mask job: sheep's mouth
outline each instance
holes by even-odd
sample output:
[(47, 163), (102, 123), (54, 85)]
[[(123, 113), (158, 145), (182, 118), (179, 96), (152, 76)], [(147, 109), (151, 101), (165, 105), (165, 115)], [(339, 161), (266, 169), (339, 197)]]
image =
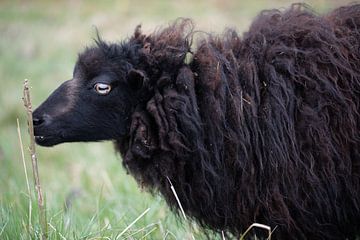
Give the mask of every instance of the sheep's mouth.
[(35, 141), (38, 142), (39, 142), (43, 141), (45, 137), (43, 136), (33, 136), (35, 137)]
[(38, 145), (42, 146), (49, 147), (56, 145), (64, 141), (62, 139), (55, 136), (49, 136), (39, 135), (35, 135), (35, 141)]

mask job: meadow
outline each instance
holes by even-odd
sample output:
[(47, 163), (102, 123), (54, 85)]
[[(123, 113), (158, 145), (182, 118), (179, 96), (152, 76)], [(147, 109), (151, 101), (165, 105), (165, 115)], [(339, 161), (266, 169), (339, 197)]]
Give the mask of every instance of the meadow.
[[(240, 33), (246, 31), (253, 18), (263, 9), (288, 7), (292, 1), (284, 0), (232, 1), (228, 0), (177, 0), (143, 1), (137, 0), (105, 1), (83, 1), (79, 0), (59, 1), (2, 1), (0, 3), (0, 239), (40, 239), (40, 229), (29, 154), (27, 148), (29, 141), (27, 130), (25, 110), (21, 99), (24, 79), (29, 79), (31, 87), (32, 100), (34, 107), (38, 106), (60, 83), (72, 77), (73, 68), (78, 53), (86, 47), (92, 45), (97, 29), (102, 37), (108, 41), (116, 42), (131, 36), (136, 25), (142, 24), (144, 32), (149, 32), (179, 17), (189, 17), (193, 19), (197, 29), (220, 34), (226, 27), (236, 28)], [(206, 233), (194, 223), (186, 223), (172, 213), (160, 196), (153, 196), (137, 185), (133, 178), (122, 167), (120, 156), (114, 152), (111, 141), (101, 143), (82, 143), (62, 144), (52, 148), (37, 147), (40, 176), (46, 204), (48, 239), (192, 239), (192, 235), (197, 239), (222, 239), (221, 235)], [(306, 2), (320, 13), (353, 1), (325, 0), (310, 0)], [(16, 121), (18, 117), (25, 150), (26, 168), (30, 186), (29, 192), (22, 160)], [(29, 211), (29, 201), (32, 207)]]

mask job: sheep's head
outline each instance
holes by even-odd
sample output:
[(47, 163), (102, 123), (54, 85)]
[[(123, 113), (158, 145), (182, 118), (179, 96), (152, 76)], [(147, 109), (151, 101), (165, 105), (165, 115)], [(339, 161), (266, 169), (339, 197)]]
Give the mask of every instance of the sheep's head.
[(86, 141), (119, 140), (129, 133), (131, 118), (137, 106), (146, 103), (154, 90), (151, 85), (162, 84), (161, 77), (162, 72), (173, 72), (184, 64), (185, 57), (190, 50), (191, 40), (189, 40), (193, 27), (192, 22), (188, 19), (179, 19), (168, 27), (151, 35), (143, 35), (139, 25), (135, 30), (134, 34), (127, 43), (117, 44), (108, 44), (98, 38), (96, 47), (86, 49), (79, 57), (74, 69), (73, 78), (65, 82), (49, 96), (47, 100), (33, 112), (35, 134), (37, 143), (44, 146), (50, 146), (65, 142)]
[(65, 142), (90, 141), (96, 141), (118, 139), (124, 136), (128, 131), (131, 119), (131, 115), (135, 107), (145, 98), (143, 84), (146, 78), (143, 71), (136, 69), (133, 64), (134, 58), (132, 55), (137, 50), (126, 45), (108, 44), (99, 41), (96, 47), (86, 49), (79, 57), (74, 69), (73, 78), (65, 82), (56, 89), (33, 113), (33, 119), (36, 142), (43, 146), (51, 146)]

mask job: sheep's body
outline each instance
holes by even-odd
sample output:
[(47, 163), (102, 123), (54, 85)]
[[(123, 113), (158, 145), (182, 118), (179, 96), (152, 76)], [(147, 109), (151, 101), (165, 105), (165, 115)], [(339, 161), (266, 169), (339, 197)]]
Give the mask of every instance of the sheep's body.
[(234, 31), (229, 31), (222, 37), (208, 37), (200, 43), (189, 66), (181, 63), (189, 46), (185, 36), (186, 22), (180, 21), (162, 32), (147, 37), (139, 35), (132, 40), (149, 43), (153, 50), (144, 54), (160, 61), (161, 76), (150, 80), (154, 95), (147, 103), (140, 107), (133, 116), (129, 138), (118, 141), (118, 149), (122, 152), (124, 164), (140, 183), (160, 191), (172, 208), (177, 208), (178, 204), (170, 188), (167, 178), (171, 179), (186, 213), (204, 225), (217, 230), (224, 230), (239, 234), (254, 222), (266, 224), (275, 229), (274, 239), (342, 239), (353, 236), (360, 228), (360, 135), (360, 97), (360, 5), (342, 8), (326, 16), (317, 16), (295, 4), (291, 9), (285, 12), (265, 11), (255, 21), (241, 40)]
[(122, 153), (124, 166), (140, 183), (155, 192), (160, 192), (173, 209), (178, 209), (178, 204), (170, 187), (169, 179), (173, 184), (185, 212), (205, 227), (238, 235), (255, 222), (269, 225), (274, 230), (273, 239), (354, 239), (360, 230), (360, 4), (340, 8), (328, 15), (318, 16), (300, 5), (293, 5), (291, 9), (283, 12), (275, 10), (262, 12), (241, 39), (231, 29), (220, 37), (207, 35), (200, 41), (192, 59), (185, 63), (186, 55), (190, 52), (193, 30), (190, 20), (179, 20), (168, 27), (148, 36), (144, 35), (137, 29), (134, 36), (123, 44), (108, 44), (98, 39), (97, 46), (85, 50), (80, 56), (74, 71), (74, 78), (61, 85), (34, 113), (35, 134), (38, 144), (50, 146), (63, 142), (79, 141), (116, 140), (116, 147)]

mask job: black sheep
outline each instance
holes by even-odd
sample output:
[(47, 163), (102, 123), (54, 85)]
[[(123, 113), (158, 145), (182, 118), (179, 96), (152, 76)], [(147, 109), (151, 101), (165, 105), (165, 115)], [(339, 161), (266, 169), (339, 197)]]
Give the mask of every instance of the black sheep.
[(51, 146), (64, 142), (113, 140), (123, 159), (124, 166), (140, 183), (151, 191), (160, 192), (172, 209), (179, 209), (168, 180), (172, 182), (187, 215), (197, 220), (202, 226), (215, 230), (239, 235), (255, 221), (276, 228), (273, 234), (274, 239), (354, 239), (360, 229), (360, 4), (341, 7), (326, 15), (319, 16), (300, 3), (285, 11), (273, 10), (262, 12), (255, 20), (248, 31), (240, 38), (234, 30), (228, 30), (222, 36), (207, 35), (198, 40), (196, 50), (191, 50), (194, 33), (192, 22), (186, 19), (179, 19), (169, 26), (150, 35), (144, 35), (138, 27), (130, 39), (120, 44), (110, 44), (98, 39), (96, 45), (81, 53), (75, 67), (73, 79), (62, 84), (33, 114), (37, 144)]

